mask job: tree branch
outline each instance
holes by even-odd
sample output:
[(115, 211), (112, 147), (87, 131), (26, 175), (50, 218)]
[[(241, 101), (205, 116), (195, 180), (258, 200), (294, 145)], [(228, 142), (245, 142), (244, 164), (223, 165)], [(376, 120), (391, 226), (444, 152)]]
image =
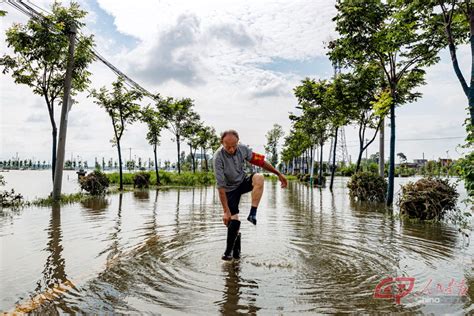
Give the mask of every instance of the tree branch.
[[(458, 63), (456, 51), (456, 47), (453, 39), (452, 28), (451, 30), (452, 17), (451, 13), (448, 13), (446, 8), (442, 0), (438, 0), (439, 3), (442, 10), (443, 18), (445, 25), (445, 30), (448, 42), (448, 45), (454, 70), (462, 87), (464, 92), (467, 97), (469, 96), (469, 88), (463, 75), (461, 71)], [(453, 5), (454, 7), (455, 0), (453, 0)], [(453, 9), (450, 11), (454, 11)]]

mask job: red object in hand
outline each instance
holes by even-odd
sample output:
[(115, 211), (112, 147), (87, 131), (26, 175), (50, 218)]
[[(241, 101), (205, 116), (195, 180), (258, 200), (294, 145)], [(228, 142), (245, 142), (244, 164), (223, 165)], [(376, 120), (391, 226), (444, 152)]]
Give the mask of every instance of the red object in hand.
[(264, 165), (265, 157), (264, 155), (256, 153), (252, 153), (252, 157), (250, 161), (249, 162), (254, 165), (261, 167)]

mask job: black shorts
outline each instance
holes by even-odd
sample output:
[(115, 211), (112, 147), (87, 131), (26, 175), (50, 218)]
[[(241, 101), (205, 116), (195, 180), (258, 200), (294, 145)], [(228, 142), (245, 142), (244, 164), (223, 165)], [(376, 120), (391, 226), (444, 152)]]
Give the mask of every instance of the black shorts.
[(249, 175), (246, 175), (242, 183), (235, 189), (226, 193), (228, 205), (232, 216), (239, 213), (239, 204), (241, 195), (249, 192), (253, 190), (252, 179), (254, 173), (253, 173)]

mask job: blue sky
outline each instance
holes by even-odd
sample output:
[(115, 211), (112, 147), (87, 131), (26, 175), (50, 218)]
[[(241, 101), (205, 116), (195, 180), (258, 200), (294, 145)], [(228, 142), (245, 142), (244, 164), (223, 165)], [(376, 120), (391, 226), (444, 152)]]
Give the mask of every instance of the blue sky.
[(261, 69), (279, 73), (296, 75), (300, 77), (312, 77), (329, 78), (333, 75), (334, 71), (331, 63), (326, 56), (315, 56), (315, 57), (306, 59), (298, 60), (291, 60), (277, 57), (272, 59), (270, 62), (257, 64), (255, 66)]

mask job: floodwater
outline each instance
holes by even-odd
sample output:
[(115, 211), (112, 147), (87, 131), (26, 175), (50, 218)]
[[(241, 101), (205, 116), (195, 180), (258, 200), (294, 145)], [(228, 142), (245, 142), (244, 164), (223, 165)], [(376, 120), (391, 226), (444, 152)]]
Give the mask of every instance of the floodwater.
[[(344, 178), (337, 178), (333, 195), (326, 189), (311, 189), (297, 182), (290, 182), (288, 189), (282, 190), (277, 182), (266, 181), (264, 194), (258, 212), (258, 226), (242, 221), (242, 259), (238, 262), (223, 262), (220, 258), (225, 247), (226, 230), (221, 221), (221, 207), (215, 187), (168, 189), (131, 192), (59, 207), (30, 207), (18, 211), (0, 210), (0, 311), (8, 312), (19, 311), (39, 313), (92, 313), (115, 312), (119, 313), (208, 314), (309, 314), (371, 311), (376, 312), (443, 313), (465, 314), (474, 313), (474, 241), (464, 237), (450, 224), (421, 224), (393, 219), (383, 207), (353, 203), (349, 200)], [(373, 297), (376, 285), (387, 278), (406, 277), (393, 283), (400, 286), (413, 284), (413, 289), (404, 297), (397, 296), (394, 288), (383, 286), (378, 293), (385, 294), (385, 298)], [(250, 204), (250, 195), (244, 195), (241, 202), (242, 217), (246, 217)]]

